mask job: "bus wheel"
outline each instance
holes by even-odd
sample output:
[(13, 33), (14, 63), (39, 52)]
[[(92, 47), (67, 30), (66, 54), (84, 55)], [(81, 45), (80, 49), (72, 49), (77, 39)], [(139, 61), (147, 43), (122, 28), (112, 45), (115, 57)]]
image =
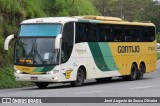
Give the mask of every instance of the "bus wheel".
[(84, 72), (82, 68), (79, 68), (77, 73), (77, 77), (76, 81), (72, 81), (71, 84), (71, 86), (75, 87), (79, 87), (83, 85), (85, 77), (85, 76)]
[(143, 78), (143, 75), (145, 71), (145, 65), (141, 63), (140, 66), (140, 68), (138, 72), (137, 79), (139, 80)]
[(95, 80), (99, 83), (102, 83), (111, 81), (112, 77), (108, 77), (106, 78), (98, 78)]
[(35, 82), (36, 86), (41, 89), (43, 89), (48, 88), (46, 87), (50, 84), (47, 82)]
[(125, 80), (127, 80), (132, 81), (137, 79), (138, 71), (137, 66), (134, 64), (132, 64), (131, 71), (130, 75), (121, 77)]

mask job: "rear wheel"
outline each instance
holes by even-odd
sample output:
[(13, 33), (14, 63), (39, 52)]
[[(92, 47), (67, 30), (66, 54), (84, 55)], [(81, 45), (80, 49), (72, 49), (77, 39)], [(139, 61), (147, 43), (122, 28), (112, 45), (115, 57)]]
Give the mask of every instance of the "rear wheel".
[(41, 89), (43, 89), (48, 88), (46, 87), (50, 84), (47, 82), (35, 82), (36, 86)]
[(85, 76), (84, 72), (82, 68), (79, 68), (77, 73), (77, 77), (76, 81), (72, 81), (71, 84), (71, 86), (75, 87), (79, 87), (83, 85), (85, 77)]
[(123, 76), (124, 81), (125, 80), (129, 80), (132, 81), (137, 79), (138, 71), (137, 66), (134, 64), (132, 64), (130, 75), (126, 76)]
[(145, 65), (141, 63), (140, 66), (137, 77), (138, 81), (139, 80), (143, 78), (143, 75), (145, 71)]

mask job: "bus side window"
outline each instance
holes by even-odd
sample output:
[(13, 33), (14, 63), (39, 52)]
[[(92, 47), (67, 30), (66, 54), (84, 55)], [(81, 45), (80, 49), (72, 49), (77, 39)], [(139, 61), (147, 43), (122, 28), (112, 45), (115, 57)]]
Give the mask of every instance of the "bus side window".
[(106, 30), (107, 29), (102, 28), (104, 29), (100, 29), (102, 30), (101, 35), (101, 39), (99, 40), (103, 42), (107, 41), (107, 34), (108, 34)]
[(135, 32), (134, 37), (135, 35), (135, 41), (138, 42), (142, 42), (143, 40), (142, 36), (143, 38), (143, 31), (142, 27), (138, 26), (136, 27), (134, 27)]
[(85, 42), (87, 38), (86, 39), (87, 35), (86, 32), (87, 30), (85, 25), (83, 23), (80, 27), (80, 42)]
[(85, 23), (76, 23), (76, 41), (74, 42), (78, 43), (85, 42), (87, 41), (87, 37), (89, 33), (89, 29), (87, 24)]
[(153, 27), (149, 27), (149, 37), (150, 35), (149, 41), (151, 41), (151, 42), (155, 40), (155, 28)]
[(104, 26), (101, 26), (101, 32), (100, 37), (101, 35), (101, 40), (99, 41), (108, 42), (112, 41), (112, 33), (111, 35), (112, 31), (110, 27), (111, 26), (105, 25), (107, 26), (102, 25)]
[(134, 28), (135, 35), (134, 33), (135, 40), (136, 42), (140, 41), (140, 33), (138, 28)]
[(97, 38), (98, 40), (97, 36), (97, 32), (98, 28), (97, 30), (97, 25), (92, 25), (91, 23), (91, 27), (89, 32), (90, 32), (88, 35), (88, 40), (91, 42), (97, 42)]
[(113, 41), (113, 37), (112, 30), (109, 26), (108, 28), (105, 28), (107, 39), (107, 41), (112, 42)]
[(131, 33), (130, 28), (124, 28), (124, 33), (125, 41), (131, 41)]
[(80, 29), (81, 30), (78, 24), (76, 22), (76, 32), (75, 30), (76, 34), (75, 39), (75, 43), (79, 43), (80, 41), (80, 31), (81, 33)]
[(99, 41), (102, 42), (103, 42), (107, 41), (107, 37), (106, 32), (104, 26), (105, 25), (100, 25), (100, 37)]
[(116, 42), (117, 41), (123, 41), (124, 37), (123, 38), (122, 27), (120, 26), (113, 26), (113, 30), (114, 36), (113, 34), (114, 39), (112, 39)]
[(143, 41), (151, 42), (155, 40), (155, 27), (144, 27), (144, 32)]
[(143, 41), (145, 42), (149, 41), (149, 35), (148, 28), (146, 27), (144, 27), (144, 32)]

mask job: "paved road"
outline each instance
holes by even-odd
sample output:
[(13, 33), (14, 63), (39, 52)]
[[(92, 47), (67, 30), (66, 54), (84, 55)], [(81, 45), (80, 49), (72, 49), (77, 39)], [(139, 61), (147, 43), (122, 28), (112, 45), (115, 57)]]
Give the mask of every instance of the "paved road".
[[(98, 83), (94, 80), (87, 80), (84, 86), (80, 87), (70, 87), (70, 84), (54, 84), (50, 85), (47, 89), (42, 90), (37, 88), (36, 86), (30, 87), (18, 88), (12, 89), (0, 90), (0, 97), (118, 97), (160, 97), (160, 62), (159, 60), (157, 67), (157, 71), (152, 73), (149, 73), (144, 75), (144, 79), (140, 80), (132, 81), (123, 81), (119, 78), (114, 78), (111, 82), (103, 83)], [(149, 106), (152, 104), (131, 104), (129, 105), (136, 106)], [(90, 106), (105, 105), (103, 104), (84, 104)], [(68, 106), (72, 105), (74, 106), (74, 104), (64, 104), (62, 105)], [(118, 105), (121, 106), (128, 105), (126, 104), (118, 104)], [(153, 104), (151, 105), (156, 105), (158, 106), (160, 104)], [(83, 104), (78, 104), (75, 106), (80, 105), (85, 105)], [(60, 104), (54, 104), (54, 106), (58, 105)], [(117, 104), (110, 104), (111, 105), (117, 105)], [(18, 104), (14, 105), (17, 106), (17, 105)], [(0, 106), (2, 105), (1, 103)]]

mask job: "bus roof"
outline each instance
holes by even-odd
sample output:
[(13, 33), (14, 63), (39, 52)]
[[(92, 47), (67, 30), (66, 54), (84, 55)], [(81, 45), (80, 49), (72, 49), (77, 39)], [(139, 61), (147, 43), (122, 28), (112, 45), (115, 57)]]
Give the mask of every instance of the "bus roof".
[(149, 22), (132, 22), (122, 21), (122, 19), (121, 18), (113, 17), (97, 16), (75, 16), (71, 17), (52, 17), (38, 18), (25, 20), (21, 22), (21, 24), (25, 24), (40, 23), (60, 23), (64, 24), (64, 23), (72, 21), (77, 22), (82, 22), (97, 23), (108, 24), (123, 25), (129, 25), (144, 26), (156, 26), (153, 23)]
[(156, 26), (154, 24), (149, 21), (139, 22), (134, 22), (122, 21), (122, 19), (117, 17), (112, 17), (98, 16), (74, 16), (74, 18), (78, 18), (80, 20), (78, 21), (85, 22), (85, 21), (88, 22), (86, 21), (90, 22), (94, 22), (108, 24), (125, 25), (130, 25), (145, 26)]
[(46, 17), (42, 18), (37, 18), (25, 20), (20, 23), (23, 24), (31, 24), (34, 23), (32, 24), (37, 23), (62, 23), (62, 24), (67, 22), (74, 21), (78, 21), (78, 19), (70, 17)]

